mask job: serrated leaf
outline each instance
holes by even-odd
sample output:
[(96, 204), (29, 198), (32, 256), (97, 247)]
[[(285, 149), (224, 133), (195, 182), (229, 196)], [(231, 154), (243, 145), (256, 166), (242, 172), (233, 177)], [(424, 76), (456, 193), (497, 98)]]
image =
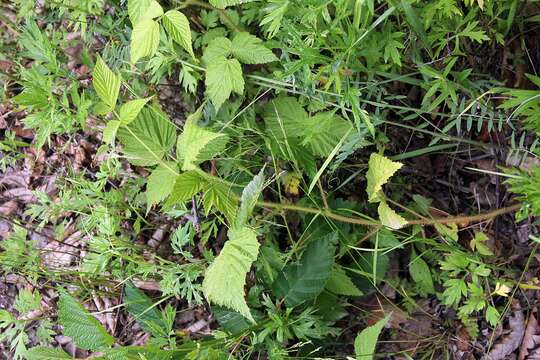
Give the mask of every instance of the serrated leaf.
[(204, 51), (202, 58), (203, 62), (207, 65), (210, 65), (214, 60), (222, 58), (227, 58), (232, 52), (232, 44), (230, 40), (225, 37), (217, 37), (210, 41), (208, 45)]
[(106, 125), (103, 131), (103, 135), (102, 138), (103, 142), (107, 144), (111, 144), (114, 140), (116, 136), (116, 134), (120, 126), (120, 121), (116, 120), (110, 120)]
[(227, 135), (212, 132), (200, 127), (197, 123), (200, 117), (202, 107), (193, 114), (189, 116), (185, 123), (182, 134), (178, 136), (177, 147), (177, 157), (180, 163), (182, 170), (186, 171), (196, 169), (198, 164), (211, 159), (217, 154), (223, 151), (228, 140)]
[(154, 305), (151, 299), (141, 291), (130, 283), (127, 283), (124, 290), (125, 295), (124, 302), (127, 310), (135, 319), (140, 326), (146, 331), (157, 337), (166, 337), (170, 334), (166, 333), (167, 326), (160, 311)]
[(60, 348), (54, 348), (43, 346), (36, 346), (26, 351), (25, 358), (31, 360), (47, 360), (68, 359), (73, 359), (70, 355)]
[(409, 265), (409, 272), (412, 278), (415, 282), (420, 292), (423, 296), (435, 293), (432, 276), (428, 265), (421, 257), (417, 257), (417, 253), (413, 250), (411, 254), (411, 259)]
[(192, 44), (191, 33), (189, 22), (186, 16), (182, 13), (176, 10), (170, 10), (165, 13), (163, 19), (163, 24), (165, 28), (171, 37), (189, 53), (192, 58), (196, 58), (193, 52)]
[(239, 62), (235, 59), (227, 59), (223, 57), (218, 57), (209, 64), (206, 70), (206, 78), (205, 83), (206, 87), (206, 91), (216, 110), (218, 110), (221, 106), (230, 96), (233, 91), (242, 96), (244, 89), (244, 82), (242, 70)]
[(264, 118), (266, 126), (266, 130), (271, 136), (279, 141), (283, 141), (287, 138), (299, 136), (305, 129), (309, 117), (307, 113), (295, 97), (280, 97), (269, 102), (264, 109)]
[(131, 63), (135, 64), (140, 59), (147, 56), (153, 56), (158, 49), (160, 38), (159, 26), (157, 22), (151, 19), (144, 19), (138, 22), (137, 22), (132, 31), (130, 45), (130, 55)]
[(233, 55), (236, 58), (241, 62), (247, 64), (262, 64), (277, 61), (278, 59), (271, 50), (267, 48), (262, 44), (262, 40), (246, 32), (238, 32), (232, 41), (231, 47)]
[(153, 19), (162, 15), (163, 14), (163, 10), (161, 6), (157, 1), (153, 0), (128, 0), (128, 14), (132, 25), (136, 25), (140, 20)]
[(308, 119), (308, 120), (304, 125), (301, 133), (297, 134), (301, 136), (301, 144), (310, 150), (316, 157), (327, 157), (338, 144), (342, 138), (346, 136), (352, 129), (352, 124), (331, 112), (322, 112), (316, 114)]
[(167, 198), (171, 193), (175, 184), (178, 173), (178, 168), (176, 163), (172, 162), (165, 162), (165, 163), (158, 165), (152, 172), (148, 178), (146, 188), (146, 196), (148, 208)]
[(256, 204), (264, 186), (264, 174), (262, 169), (250, 182), (244, 189), (242, 193), (240, 207), (237, 214), (235, 223), (237, 228), (246, 225), (249, 218)]
[(216, 319), (224, 330), (232, 334), (238, 334), (250, 327), (250, 322), (242, 315), (235, 311), (232, 311), (222, 307), (212, 307), (212, 313)]
[(93, 86), (100, 99), (109, 107), (109, 111), (113, 109), (116, 105), (121, 83), (120, 77), (113, 72), (105, 63), (99, 55), (98, 55), (95, 67), (93, 73)]
[(337, 233), (332, 233), (311, 242), (301, 256), (298, 263), (286, 266), (281, 272), (272, 286), (277, 297), (285, 299), (285, 304), (289, 307), (294, 307), (306, 301), (315, 299), (322, 291), (331, 275), (332, 269), (334, 262), (334, 256), (337, 237)]
[(380, 320), (375, 324), (366, 328), (359, 333), (356, 338), (354, 343), (356, 359), (361, 360), (373, 359), (379, 335), (386, 324), (390, 318), (390, 314), (384, 318)]
[(210, 183), (205, 190), (203, 202), (207, 215), (213, 207), (223, 213), (230, 222), (233, 222), (238, 208), (238, 203), (236, 195), (229, 186), (216, 180)]
[(62, 290), (60, 293), (60, 298), (58, 302), (58, 316), (59, 322), (64, 328), (63, 334), (72, 338), (77, 347), (88, 350), (96, 350), (102, 348), (111, 346), (114, 342), (114, 338), (109, 334), (97, 319), (92, 316), (89, 312), (70, 295), (66, 292)]
[(202, 190), (206, 185), (205, 179), (200, 176), (197, 172), (193, 171), (189, 171), (181, 174), (176, 177), (175, 182), (171, 194), (166, 202), (167, 206), (173, 205), (184, 202)]
[(380, 201), (379, 193), (382, 189), (382, 186), (387, 183), (387, 182), (394, 173), (401, 168), (403, 164), (391, 160), (381, 155), (372, 152), (368, 163), (369, 167), (366, 177), (367, 179), (367, 186), (366, 190), (368, 195), (368, 202), (376, 202)]
[(126, 125), (135, 119), (142, 109), (151, 98), (152, 97), (147, 97), (149, 98), (136, 99), (129, 101), (121, 106), (119, 112), (119, 118), (122, 125)]
[(335, 265), (326, 285), (326, 290), (327, 290), (337, 295), (354, 296), (360, 296), (364, 294), (359, 290), (346, 273), (342, 267)]
[(380, 220), (383, 225), (395, 230), (403, 227), (407, 225), (407, 221), (387, 205), (386, 201), (382, 200), (378, 207), (378, 212)]
[(254, 321), (244, 297), (245, 278), (253, 262), (257, 259), (259, 246), (257, 239), (257, 234), (251, 229), (246, 227), (235, 229), (230, 229), (228, 235), (229, 239), (225, 244), (221, 252), (209, 267), (206, 272), (203, 282), (203, 290), (209, 302), (234, 310), (241, 314), (252, 322)]
[(470, 242), (470, 246), (472, 250), (476, 250), (480, 255), (488, 256), (492, 256), (494, 255), (490, 248), (486, 245), (487, 240), (489, 240), (488, 236), (482, 232), (477, 232), (474, 237)]
[(120, 127), (117, 133), (117, 137), (123, 146), (123, 151), (128, 160), (134, 165), (143, 166), (152, 166), (160, 163), (164, 157), (174, 145), (176, 134), (175, 128), (164, 113), (153, 107), (148, 107), (142, 109), (137, 118), (128, 125)]

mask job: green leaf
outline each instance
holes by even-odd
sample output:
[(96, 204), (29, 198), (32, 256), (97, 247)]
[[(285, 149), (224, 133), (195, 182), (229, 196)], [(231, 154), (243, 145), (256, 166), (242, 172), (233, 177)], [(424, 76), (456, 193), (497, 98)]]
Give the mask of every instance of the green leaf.
[(379, 335), (386, 324), (390, 318), (390, 314), (384, 318), (380, 320), (375, 324), (361, 331), (357, 336), (354, 343), (356, 359), (361, 360), (373, 359)]
[(263, 169), (256, 175), (244, 189), (242, 193), (241, 200), (240, 208), (236, 217), (236, 227), (240, 227), (246, 225), (249, 218), (256, 204), (264, 186), (264, 176)]
[(476, 234), (475, 232), (475, 236), (470, 242), (470, 246), (472, 250), (476, 250), (480, 255), (488, 256), (492, 256), (494, 255), (490, 248), (486, 245), (486, 241), (489, 239), (487, 235), (482, 232), (477, 232)]
[(203, 282), (203, 290), (209, 302), (234, 310), (253, 322), (254, 321), (244, 297), (245, 278), (252, 264), (256, 259), (258, 255), (259, 244), (257, 240), (257, 234), (251, 229), (246, 227), (235, 229), (230, 229), (228, 235), (229, 239), (225, 244), (221, 252), (209, 267), (206, 272)]
[(147, 56), (153, 56), (157, 50), (158, 46), (159, 46), (160, 36), (159, 26), (157, 22), (151, 19), (144, 19), (138, 22), (137, 22), (133, 29), (130, 44), (131, 63), (135, 64), (140, 59)]
[(116, 105), (121, 83), (120, 77), (113, 72), (105, 63), (99, 55), (98, 55), (93, 74), (93, 86), (101, 100), (109, 107), (109, 111), (113, 109)]
[(302, 132), (298, 133), (301, 137), (302, 145), (310, 149), (313, 154), (319, 157), (328, 157), (341, 140), (352, 130), (352, 125), (339, 116), (336, 115), (332, 112), (322, 112), (316, 114), (308, 119), (302, 126)]
[(232, 41), (231, 47), (233, 55), (236, 58), (241, 62), (247, 64), (260, 64), (272, 62), (278, 60), (271, 50), (262, 45), (262, 40), (246, 32), (238, 32)]
[(204, 51), (202, 59), (205, 64), (209, 65), (214, 62), (214, 60), (222, 58), (227, 58), (232, 52), (232, 44), (230, 40), (224, 37), (217, 37), (210, 41), (208, 45)]
[(231, 187), (216, 180), (210, 183), (205, 190), (204, 199), (204, 205), (207, 215), (213, 207), (214, 207), (225, 215), (230, 222), (234, 221), (238, 208), (237, 199)]
[(196, 169), (198, 164), (211, 159), (217, 154), (223, 151), (229, 138), (226, 135), (212, 132), (204, 129), (197, 124), (201, 114), (202, 107), (193, 114), (189, 116), (185, 123), (182, 134), (178, 137), (176, 153), (182, 170), (186, 171)]
[(337, 233), (332, 233), (326, 236), (321, 237), (313, 241), (309, 244), (296, 264), (288, 265), (284, 268), (272, 286), (277, 297), (284, 298), (285, 304), (289, 307), (294, 307), (304, 302), (315, 299), (322, 291), (331, 275), (334, 262), (334, 256), (337, 238)]
[(337, 295), (354, 296), (360, 296), (364, 294), (359, 290), (346, 273), (342, 267), (335, 265), (330, 276), (326, 285), (326, 290), (327, 290)]
[(443, 299), (443, 303), (446, 305), (457, 305), (460, 301), (462, 297), (467, 295), (467, 286), (464, 279), (449, 279), (443, 284), (446, 288), (442, 295)]
[(250, 2), (256, 0), (210, 0), (210, 4), (215, 7), (221, 9), (223, 9), (228, 6), (236, 5)]
[(181, 174), (176, 177), (172, 192), (167, 201), (166, 205), (169, 206), (184, 202), (202, 190), (206, 185), (205, 179), (200, 176), (197, 172), (193, 171), (189, 171)]
[(205, 79), (206, 90), (217, 111), (221, 106), (229, 97), (232, 91), (242, 96), (244, 89), (244, 81), (241, 66), (237, 59), (227, 59), (224, 57), (217, 57), (213, 62), (209, 64), (206, 70), (206, 81)]
[(132, 284), (131, 283), (127, 283), (124, 290), (125, 292), (124, 302), (127, 310), (135, 319), (140, 326), (146, 331), (157, 337), (168, 337), (169, 334), (166, 333), (167, 325), (163, 318), (161, 313), (154, 304), (150, 298)]
[(119, 118), (122, 125), (127, 125), (135, 119), (142, 109), (151, 98), (152, 97), (147, 97), (149, 98), (137, 99), (129, 101), (121, 106), (119, 112)]
[(497, 326), (499, 322), (501, 317), (500, 314), (496, 308), (490, 305), (486, 308), (486, 312), (485, 317), (487, 322), (493, 327)]
[(407, 225), (407, 221), (387, 205), (386, 201), (382, 200), (378, 207), (378, 212), (380, 220), (383, 225), (395, 230), (403, 227)]
[(124, 153), (130, 162), (135, 165), (142, 166), (152, 166), (160, 163), (164, 157), (174, 145), (176, 134), (175, 128), (164, 113), (156, 108), (152, 107), (148, 108), (143, 108), (135, 120), (128, 125), (120, 127), (117, 134), (118, 138), (122, 144)]
[(128, 14), (132, 25), (136, 25), (139, 21), (149, 19), (153, 19), (162, 15), (163, 14), (163, 10), (161, 6), (157, 1), (153, 0), (128, 0)]
[(25, 358), (31, 360), (47, 360), (68, 359), (74, 359), (70, 355), (60, 348), (54, 348), (42, 346), (37, 346), (28, 350), (25, 354)]
[(224, 330), (232, 334), (238, 334), (243, 331), (249, 328), (250, 324), (248, 320), (243, 316), (237, 312), (229, 310), (225, 308), (219, 307), (212, 307), (212, 313), (216, 319)]
[(193, 52), (192, 44), (191, 33), (189, 22), (186, 16), (182, 13), (176, 10), (170, 10), (165, 13), (163, 19), (163, 24), (165, 28), (171, 37), (189, 53), (192, 58), (196, 58)]
[(110, 335), (107, 332), (97, 319), (92, 316), (89, 312), (70, 295), (61, 289), (58, 305), (58, 314), (59, 322), (64, 328), (63, 334), (72, 338), (77, 347), (88, 350), (96, 350), (102, 348), (111, 346), (114, 342), (114, 338)]
[(148, 178), (146, 190), (147, 205), (149, 209), (153, 205), (158, 203), (168, 197), (173, 190), (178, 174), (177, 164), (173, 162), (167, 162), (157, 166), (152, 172)]
[(414, 248), (411, 254), (411, 259), (409, 265), (409, 272), (412, 278), (417, 285), (419, 292), (423, 296), (435, 293), (432, 276), (428, 265), (422, 258), (417, 256), (416, 251), (415, 253)]
[(372, 153), (368, 162), (369, 168), (366, 176), (367, 180), (367, 186), (366, 190), (368, 195), (368, 202), (376, 202), (380, 201), (380, 196), (379, 192), (382, 190), (382, 186), (387, 183), (387, 182), (394, 173), (402, 167), (401, 163), (392, 161), (385, 157), (376, 153)]
[(267, 133), (280, 142), (285, 140), (285, 139), (298, 136), (304, 132), (309, 117), (307, 113), (297, 100), (295, 97), (280, 97), (269, 102), (265, 107), (263, 116), (265, 121)]
[(116, 120), (110, 120), (106, 125), (103, 131), (103, 135), (102, 138), (103, 142), (107, 144), (111, 144), (114, 140), (116, 136), (116, 134), (120, 126), (120, 121)]

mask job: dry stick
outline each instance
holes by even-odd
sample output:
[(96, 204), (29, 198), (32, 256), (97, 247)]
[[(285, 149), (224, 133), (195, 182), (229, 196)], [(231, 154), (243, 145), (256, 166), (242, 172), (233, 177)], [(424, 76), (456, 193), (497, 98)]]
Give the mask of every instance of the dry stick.
[[(337, 214), (327, 209), (320, 209), (294, 205), (269, 202), (264, 201), (260, 201), (256, 204), (261, 207), (271, 208), (279, 210), (288, 210), (321, 215), (334, 220), (347, 223), (370, 226), (380, 226), (379, 222), (358, 217), (350, 217)], [(428, 219), (407, 220), (407, 225), (431, 225), (440, 224), (459, 223), (476, 222), (493, 219), (498, 216), (516, 211), (522, 206), (520, 204), (516, 204), (492, 211), (469, 216), (456, 216)]]

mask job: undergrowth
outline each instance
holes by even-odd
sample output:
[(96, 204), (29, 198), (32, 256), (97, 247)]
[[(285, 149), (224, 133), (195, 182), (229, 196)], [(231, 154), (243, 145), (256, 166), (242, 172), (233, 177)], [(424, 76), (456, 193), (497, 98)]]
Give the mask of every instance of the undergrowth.
[[(446, 309), (441, 326), (465, 328), (472, 342), (482, 336), (480, 329), (500, 327), (516, 290), (531, 287), (492, 242), (504, 233), (493, 223), (510, 227), (540, 215), (540, 171), (537, 145), (540, 132), (540, 79), (532, 73), (522, 77), (520, 90), (505, 82), (506, 71), (495, 56), (528, 27), (539, 22), (537, 2), (510, 0), (308, 0), (239, 1), (73, 0), (35, 2), (22, 0), (2, 5), (2, 62), (10, 66), (1, 76), (3, 102), (22, 114), (21, 123), (34, 134), (29, 140), (6, 128), (0, 147), (2, 171), (16, 167), (29, 156), (28, 148), (44, 158), (77, 145), (81, 135), (97, 145), (91, 163), (58, 169), (54, 193), (34, 188), (35, 199), (16, 216), (1, 216), (11, 224), (11, 232), (0, 244), (1, 272), (21, 275), (28, 283), (10, 310), (0, 310), (1, 339), (8, 342), (14, 359), (71, 359), (55, 340), (56, 333), (70, 337), (77, 347), (104, 359), (198, 359), (373, 358), (380, 333), (390, 343), (399, 335), (390, 318), (398, 311), (413, 314), (427, 298)], [(452, 204), (441, 200), (440, 188), (423, 179), (432, 176), (425, 163), (432, 156), (468, 157), (494, 156), (498, 168), (471, 167), (470, 176), (492, 177), (506, 192), (488, 207), (463, 199)], [(132, 345), (118, 329), (111, 332), (82, 304), (95, 296), (115, 296), (121, 302), (104, 312), (122, 311), (150, 336), (144, 344)], [(180, 311), (205, 308), (210, 332), (192, 335), (174, 325)], [(413, 358), (442, 356), (450, 350), (444, 345), (395, 350), (386, 345), (382, 358), (396, 353)], [(68, 263), (58, 260), (31, 235), (53, 229), (47, 240), (76, 255)], [(44, 309), (40, 289), (54, 289), (57, 309)], [(376, 297), (383, 306), (376, 312), (363, 309), (365, 299)], [(520, 66), (530, 60), (519, 50), (506, 66)], [(82, 237), (76, 244), (66, 245), (68, 224)], [(159, 250), (149, 244), (157, 230), (167, 233)], [(172, 99), (163, 100), (163, 89), (172, 86)], [(29, 338), (28, 328), (36, 328), (37, 337)], [(154, 284), (150, 291), (140, 284)]]

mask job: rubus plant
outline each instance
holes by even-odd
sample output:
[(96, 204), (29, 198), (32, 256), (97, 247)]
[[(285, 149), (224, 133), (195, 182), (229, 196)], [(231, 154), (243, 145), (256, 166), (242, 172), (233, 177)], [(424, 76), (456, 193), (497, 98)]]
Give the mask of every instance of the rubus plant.
[[(373, 358), (378, 338), (393, 315), (386, 315), (359, 331), (353, 344), (335, 345), (327, 339), (344, 336), (343, 321), (353, 314), (360, 298), (390, 288), (409, 311), (418, 306), (410, 297), (429, 297), (454, 310), (472, 338), (479, 336), (478, 326), (484, 318), (493, 328), (502, 320), (504, 300), (513, 286), (520, 286), (513, 269), (501, 266), (483, 231), (468, 228), (520, 209), (518, 221), (539, 213), (538, 168), (507, 170), (507, 184), (519, 203), (476, 214), (442, 216), (429, 199), (416, 193), (417, 175), (408, 160), (468, 144), (476, 152), (490, 147), (473, 137), (476, 131), (506, 130), (517, 122), (498, 120), (509, 110), (512, 117), (523, 117), (528, 134), (536, 139), (526, 154), (536, 157), (538, 91), (506, 89), (475, 71), (467, 55), (473, 48), (504, 42), (515, 24), (520, 6), (513, 0), (348, 1), (299, 0), (245, 1), (233, 0), (183, 1), (129, 0), (125, 2), (63, 1), (45, 5), (50, 17), (37, 14), (22, 25), (14, 106), (29, 113), (22, 122), (37, 133), (32, 145), (45, 151), (53, 138), (91, 132), (99, 138), (98, 167), (69, 172), (55, 183), (59, 190), (53, 195), (35, 190), (36, 203), (25, 207), (24, 217), (0, 245), (2, 271), (23, 274), (36, 284), (46, 275), (58, 292), (57, 323), (76, 346), (104, 359), (175, 359), (282, 358), (355, 354), (356, 359)], [(0, 322), (16, 358), (71, 358), (63, 350), (49, 346), (52, 323), (34, 318), (18, 318), (2, 310)], [(94, 290), (121, 296), (123, 309), (151, 338), (144, 346), (123, 345), (70, 292), (85, 300)], [(52, 240), (64, 245), (65, 213), (74, 214), (74, 226), (83, 236), (83, 253), (51, 269), (43, 248), (30, 236), (52, 224), (56, 230)], [(83, 63), (92, 69), (88, 78), (81, 79), (65, 66), (63, 32), (57, 28), (66, 18), (70, 30), (80, 30), (85, 47), (94, 35), (99, 45), (85, 52)], [(212, 337), (190, 337), (175, 325), (179, 301), (188, 306), (205, 306), (212, 314)], [(387, 129), (391, 126), (420, 133), (424, 148), (403, 151), (400, 138)], [(163, 230), (157, 222), (164, 221), (171, 235), (160, 250), (134, 241)], [(37, 293), (20, 292), (15, 308), (20, 314), (41, 310)], [(40, 321), (41, 345), (28, 349), (24, 329), (34, 321)], [(157, 302), (136, 285), (149, 282), (160, 298)], [(10, 152), (22, 145), (10, 135), (1, 144)], [(498, 109), (487, 99), (497, 91), (506, 97)], [(404, 264), (406, 272), (390, 271), (392, 261)], [(162, 88), (173, 84), (172, 98), (164, 99)], [(172, 115), (167, 102), (186, 108)], [(1, 162), (7, 166), (17, 163), (17, 157)], [(538, 77), (529, 76), (530, 81), (538, 86)]]

